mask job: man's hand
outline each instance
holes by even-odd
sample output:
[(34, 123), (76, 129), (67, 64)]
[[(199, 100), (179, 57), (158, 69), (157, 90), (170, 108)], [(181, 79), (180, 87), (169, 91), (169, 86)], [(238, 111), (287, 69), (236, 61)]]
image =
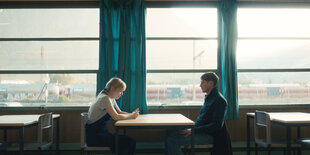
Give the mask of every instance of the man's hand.
[(185, 137), (189, 136), (190, 134), (191, 136), (191, 129), (189, 128), (190, 129), (181, 130), (180, 132), (181, 134), (185, 134)]

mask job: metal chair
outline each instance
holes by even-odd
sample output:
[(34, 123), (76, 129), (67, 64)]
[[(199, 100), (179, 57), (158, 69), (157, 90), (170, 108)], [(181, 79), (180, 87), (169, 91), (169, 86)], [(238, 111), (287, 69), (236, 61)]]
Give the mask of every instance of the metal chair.
[[(45, 149), (49, 148), (51, 152), (53, 141), (53, 122), (52, 113), (47, 113), (41, 115), (38, 120), (37, 133), (37, 141), (33, 142), (25, 142), (24, 146), (24, 150), (39, 150), (40, 153), (42, 153), (42, 150), (47, 150)], [(19, 147), (9, 147), (5, 150), (10, 151), (15, 151), (19, 150)], [(43, 137), (47, 137), (47, 139), (45, 141)], [(48, 132), (45, 132), (43, 131), (48, 130)], [(45, 133), (48, 133), (46, 136)]]
[(310, 138), (302, 138), (298, 140), (297, 143), (301, 144), (302, 146), (302, 147), (306, 148), (310, 148)]
[(10, 146), (10, 144), (5, 142), (0, 142), (0, 150), (6, 150), (4, 149)]
[[(10, 143), (7, 143), (7, 142), (0, 142), (0, 152), (3, 151), (3, 152), (6, 150), (7, 147), (10, 147), (11, 145)], [(1, 153), (0, 154), (1, 154)]]
[[(301, 138), (297, 140), (296, 143), (301, 144), (301, 149), (304, 148), (310, 148), (310, 138)], [(302, 151), (303, 150), (299, 150), (299, 155), (301, 155)]]
[[(268, 155), (270, 155), (271, 151), (271, 148), (282, 148), (284, 149), (284, 153), (285, 155), (285, 150), (287, 145), (285, 141), (272, 140), (271, 135), (270, 115), (266, 112), (262, 111), (257, 111), (255, 112), (254, 123), (254, 131), (255, 149), (255, 155), (257, 155), (257, 149), (258, 145), (263, 147), (267, 148), (268, 152)], [(302, 145), (294, 143), (290, 145), (293, 147), (291, 148), (297, 148), (301, 146)], [(262, 133), (265, 132), (265, 136), (262, 136), (258, 133)]]
[(88, 114), (87, 112), (83, 112), (82, 114), (81, 112), (81, 138), (80, 140), (81, 154), (84, 155), (85, 151), (87, 152), (88, 151), (110, 151), (110, 148), (108, 147), (91, 147), (87, 146), (86, 142), (85, 133), (85, 126), (88, 120)]
[[(199, 144), (201, 145), (197, 144), (194, 146), (196, 151), (196, 149), (200, 149), (205, 150), (211, 154), (212, 150), (214, 145), (212, 144)], [(185, 155), (188, 154), (192, 153), (191, 152), (191, 149), (190, 148), (186, 148), (183, 152)]]
[(6, 154), (5, 149), (10, 146), (9, 143), (4, 142), (0, 142), (0, 154), (5, 154), (5, 152)]

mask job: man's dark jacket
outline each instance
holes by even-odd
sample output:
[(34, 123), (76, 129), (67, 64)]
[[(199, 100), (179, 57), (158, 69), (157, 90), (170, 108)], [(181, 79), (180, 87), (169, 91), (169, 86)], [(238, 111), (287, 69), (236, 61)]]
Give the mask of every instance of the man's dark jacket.
[(218, 90), (219, 89), (215, 88), (209, 93), (211, 94), (206, 95), (205, 98), (204, 104), (200, 111), (200, 114), (195, 122), (194, 132), (197, 133), (205, 133), (210, 135), (213, 136), (213, 139), (214, 147), (211, 154), (215, 155), (232, 155), (231, 141), (230, 138), (225, 122), (225, 118), (227, 103), (226, 99), (223, 96)]

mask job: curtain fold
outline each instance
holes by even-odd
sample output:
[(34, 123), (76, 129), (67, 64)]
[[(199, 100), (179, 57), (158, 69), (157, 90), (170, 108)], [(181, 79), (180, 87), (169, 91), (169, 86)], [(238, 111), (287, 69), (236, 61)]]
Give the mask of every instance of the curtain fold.
[(237, 35), (237, 4), (236, 0), (221, 0), (220, 9), (220, 19), (221, 23), (220, 30), (220, 54), (221, 60), (220, 58), (221, 84), (222, 94), (226, 97), (228, 104), (228, 108), (226, 116), (227, 119), (238, 119), (239, 114), (238, 97), (238, 83), (237, 70), (236, 57)]
[(118, 101), (122, 110), (130, 112), (139, 107), (141, 113), (148, 113), (146, 102), (146, 67), (145, 58), (146, 60), (145, 51), (145, 14), (146, 8), (143, 0), (120, 0), (116, 1), (110, 0), (100, 0), (100, 31), (99, 64), (99, 71), (98, 76), (97, 93), (104, 88), (107, 81), (113, 77), (119, 77), (127, 83), (127, 88), (122, 98)]

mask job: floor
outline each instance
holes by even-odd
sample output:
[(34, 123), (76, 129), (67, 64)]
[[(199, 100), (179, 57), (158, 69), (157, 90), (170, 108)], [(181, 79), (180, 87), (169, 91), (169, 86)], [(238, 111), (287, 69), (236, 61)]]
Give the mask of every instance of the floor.
[[(53, 152), (54, 153), (44, 152), (43, 151), (42, 155), (79, 155), (81, 154), (79, 150), (78, 152), (77, 150), (75, 151), (63, 151), (59, 153)], [(164, 155), (164, 153), (156, 151), (153, 151), (152, 150), (145, 152), (135, 153), (135, 155)], [(95, 153), (93, 152), (88, 155), (112, 155), (111, 153), (107, 153), (99, 152)], [(235, 151), (234, 150), (233, 155), (246, 155), (246, 152), (244, 151)], [(17, 155), (20, 153), (16, 152), (8, 152), (6, 153), (0, 152), (1, 155)], [(283, 155), (283, 151), (272, 151), (271, 155)], [(210, 155), (210, 153), (204, 152), (198, 152), (194, 154), (197, 155)], [(25, 152), (25, 154), (23, 155), (35, 155), (40, 153), (32, 152)], [(302, 153), (302, 155), (308, 155), (310, 154), (310, 150), (304, 150)], [(258, 155), (267, 155), (267, 152), (265, 151), (259, 151)], [(252, 152), (251, 151), (251, 155), (253, 155), (256, 153)], [(87, 153), (84, 154), (87, 155)]]

